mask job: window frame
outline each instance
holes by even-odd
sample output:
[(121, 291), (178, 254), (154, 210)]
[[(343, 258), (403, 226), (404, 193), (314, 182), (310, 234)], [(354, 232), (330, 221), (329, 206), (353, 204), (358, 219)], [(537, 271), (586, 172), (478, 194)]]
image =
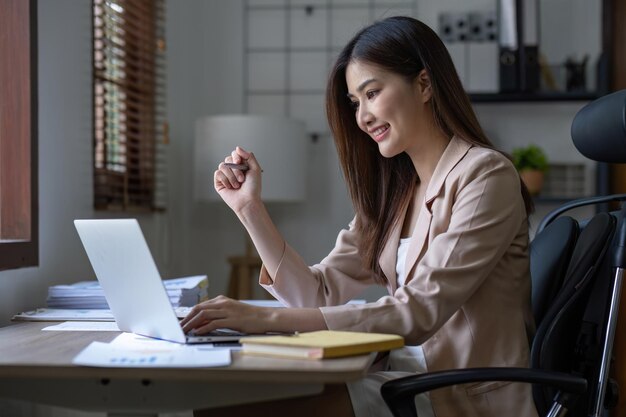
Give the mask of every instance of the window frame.
[[(28, 84), (30, 88), (29, 101), (29, 111), (25, 118), (31, 134), (20, 134), (20, 127), (19, 123), (1, 125), (4, 116), (0, 113), (0, 181), (12, 181), (9, 190), (4, 192), (0, 191), (0, 216), (9, 212), (10, 230), (16, 223), (22, 223), (21, 228), (30, 226), (26, 233), (30, 236), (19, 236), (14, 239), (0, 239), (0, 270), (37, 266), (39, 262), (38, 175), (38, 61), (37, 0), (0, 0), (7, 9), (11, 7), (9, 2), (14, 1), (13, 6), (27, 4), (28, 10), (24, 15), (19, 13), (9, 16), (10, 13), (1, 13), (8, 18), (17, 17), (20, 21), (10, 24), (19, 27), (27, 24), (29, 40), (25, 41), (27, 48), (12, 48), (12, 52), (26, 54), (28, 58)], [(30, 155), (25, 157), (29, 163), (23, 164), (7, 158), (3, 161), (1, 153), (22, 146), (30, 147)], [(18, 82), (23, 74), (13, 69), (10, 63), (5, 69), (0, 68), (0, 79)], [(19, 93), (20, 89), (1, 88), (2, 95), (0, 102), (19, 103), (21, 97), (11, 95)], [(16, 168), (23, 175), (30, 175), (29, 192), (14, 187), (14, 181), (21, 176), (15, 174)], [(27, 196), (26, 202), (16, 197), (19, 192)], [(19, 109), (14, 113), (20, 117)], [(19, 140), (17, 144), (10, 141)], [(6, 112), (12, 110), (4, 108)]]

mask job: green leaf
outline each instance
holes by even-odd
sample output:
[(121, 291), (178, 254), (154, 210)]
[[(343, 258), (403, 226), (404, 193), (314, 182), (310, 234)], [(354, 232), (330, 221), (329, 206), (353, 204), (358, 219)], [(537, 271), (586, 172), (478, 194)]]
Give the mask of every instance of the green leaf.
[(513, 163), (518, 171), (527, 170), (538, 170), (544, 172), (548, 170), (548, 160), (544, 151), (537, 145), (532, 144), (525, 147), (515, 148), (512, 152)]

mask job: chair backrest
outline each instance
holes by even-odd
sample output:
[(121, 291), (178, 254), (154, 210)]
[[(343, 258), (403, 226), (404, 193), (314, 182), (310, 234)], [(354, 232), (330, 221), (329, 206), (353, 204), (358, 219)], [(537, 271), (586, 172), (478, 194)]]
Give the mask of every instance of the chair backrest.
[[(626, 267), (626, 205), (624, 195), (606, 196), (608, 201), (621, 201), (621, 210), (615, 213), (617, 228), (611, 243), (610, 253), (603, 259), (599, 274), (591, 293), (590, 307), (584, 313), (581, 333), (577, 342), (577, 351), (580, 358), (580, 371), (589, 382), (588, 395), (579, 403), (575, 412), (570, 414), (574, 416), (600, 415), (608, 399), (606, 393), (608, 388), (616, 389), (616, 382), (610, 381), (608, 376), (618, 315), (620, 291)], [(594, 161), (604, 163), (626, 163), (626, 90), (621, 90), (602, 97), (588, 104), (577, 113), (572, 123), (571, 134), (574, 145), (581, 154)], [(620, 382), (624, 382), (623, 375), (618, 375)]]
[(530, 267), (532, 283), (532, 310), (536, 325), (540, 325), (546, 312), (551, 304), (560, 288), (579, 234), (578, 222), (569, 216), (561, 216), (535, 236), (530, 245)]
[[(581, 360), (579, 354), (582, 347), (577, 343), (582, 330), (582, 320), (589, 305), (590, 295), (601, 275), (602, 266), (615, 229), (616, 219), (608, 213), (598, 213), (585, 226), (577, 240), (562, 284), (546, 311), (533, 340), (531, 352), (531, 368), (567, 372), (581, 372)], [(537, 385), (533, 389), (534, 400), (540, 415), (545, 415), (551, 404), (556, 391)], [(603, 309), (604, 305), (591, 307)], [(543, 233), (550, 231), (548, 226)]]
[(625, 266), (626, 246), (626, 207), (622, 206), (621, 211), (612, 213), (616, 223), (615, 232), (609, 246), (609, 250), (602, 259), (597, 276), (590, 291), (589, 302), (582, 318), (581, 330), (576, 341), (576, 358), (578, 366), (574, 371), (588, 379), (588, 392), (578, 401), (576, 410), (567, 415), (572, 417), (595, 416), (606, 415), (605, 411), (615, 406), (617, 388), (618, 382), (608, 377), (611, 363), (614, 337), (617, 326), (617, 320), (623, 275)]

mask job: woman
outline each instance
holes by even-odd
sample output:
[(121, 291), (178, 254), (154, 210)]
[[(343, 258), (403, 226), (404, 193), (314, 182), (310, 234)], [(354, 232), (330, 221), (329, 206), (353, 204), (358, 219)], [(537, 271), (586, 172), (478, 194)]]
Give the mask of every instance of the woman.
[[(343, 50), (332, 69), (327, 88), (327, 114), (356, 214), (348, 230), (340, 231), (335, 248), (321, 263), (310, 267), (287, 245), (271, 221), (260, 199), (261, 169), (253, 154), (238, 147), (224, 162), (247, 163), (250, 168), (246, 173), (220, 165), (213, 178), (216, 189), (245, 225), (264, 263), (259, 283), (291, 309), (263, 309), (221, 297), (197, 305), (183, 323), (185, 330), (195, 329), (199, 333), (226, 326), (248, 332), (280, 331), (347, 330), (401, 334), (408, 345), (375, 364), (368, 378), (309, 399), (290, 402), (301, 415), (315, 403), (314, 415), (390, 415), (378, 392), (383, 381), (417, 372), (481, 366), (528, 366), (528, 339), (534, 328), (530, 312), (530, 286), (528, 248), (528, 215), (533, 205), (511, 162), (493, 147), (481, 129), (444, 45), (433, 31), (416, 19), (396, 17), (377, 22), (359, 32)], [(528, 385), (503, 382), (445, 388), (416, 399), (421, 415), (452, 416), (536, 416)], [(373, 283), (385, 285), (390, 293), (376, 302), (357, 306), (343, 304)]]

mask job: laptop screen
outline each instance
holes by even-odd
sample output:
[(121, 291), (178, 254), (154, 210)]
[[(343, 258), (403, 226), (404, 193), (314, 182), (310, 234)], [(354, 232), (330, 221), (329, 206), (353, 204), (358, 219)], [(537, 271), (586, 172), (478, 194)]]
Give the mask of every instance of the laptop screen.
[(120, 330), (151, 337), (184, 343), (186, 338), (171, 305), (156, 265), (136, 219), (91, 219), (89, 220), (75, 220), (74, 223), (97, 278), (101, 285), (110, 308)]

